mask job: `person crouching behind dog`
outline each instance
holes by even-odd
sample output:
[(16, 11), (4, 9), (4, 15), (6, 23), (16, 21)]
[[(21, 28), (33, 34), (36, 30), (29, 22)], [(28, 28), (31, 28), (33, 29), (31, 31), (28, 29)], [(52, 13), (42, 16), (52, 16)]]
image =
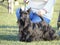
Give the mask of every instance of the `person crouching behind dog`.
[[(30, 7), (31, 9), (29, 16), (30, 14), (30, 18), (33, 23), (37, 23), (42, 21), (40, 17), (38, 16), (42, 16), (44, 20), (48, 25), (52, 19), (53, 15), (53, 10), (55, 2), (55, 0), (24, 0), (25, 3), (27, 3), (29, 4), (25, 7), (25, 11), (27, 11)], [(20, 19), (20, 15), (19, 11), (20, 13), (20, 9), (19, 7), (16, 11), (16, 16), (18, 21)]]

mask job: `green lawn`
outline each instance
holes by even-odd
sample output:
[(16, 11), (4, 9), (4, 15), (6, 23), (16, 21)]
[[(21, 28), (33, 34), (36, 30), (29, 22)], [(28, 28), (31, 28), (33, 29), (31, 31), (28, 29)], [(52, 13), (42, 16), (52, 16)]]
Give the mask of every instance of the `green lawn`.
[[(31, 43), (25, 42), (20, 42), (18, 39), (18, 27), (16, 22), (16, 18), (15, 11), (17, 7), (21, 7), (19, 6), (23, 4), (20, 4), (20, 5), (16, 7), (15, 5), (14, 13), (13, 14), (9, 14), (7, 9), (8, 8), (2, 5), (0, 5), (0, 45), (60, 45), (60, 40), (46, 41), (42, 41), (36, 42), (38, 41), (34, 42), (29, 42)], [(56, 2), (54, 10), (53, 18), (50, 24), (55, 30), (57, 26), (57, 24), (56, 26), (58, 16), (58, 12), (60, 7), (60, 4), (59, 0), (56, 0)], [(8, 3), (4, 2), (5, 5), (8, 5), (6, 4)]]

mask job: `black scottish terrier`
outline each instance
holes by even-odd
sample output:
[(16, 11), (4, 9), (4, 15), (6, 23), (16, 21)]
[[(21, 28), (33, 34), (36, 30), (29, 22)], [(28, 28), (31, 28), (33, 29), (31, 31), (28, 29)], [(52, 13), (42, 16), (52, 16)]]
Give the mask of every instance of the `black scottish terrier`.
[(56, 39), (57, 36), (55, 34), (55, 30), (48, 24), (44, 21), (43, 17), (40, 16), (40, 19), (41, 17), (42, 21), (38, 23), (35, 23), (31, 22), (30, 18), (29, 17), (30, 8), (27, 12), (21, 10), (20, 8), (20, 15), (21, 13), (20, 17), (22, 17), (18, 20), (19, 30), (19, 39), (20, 41), (24, 41), (29, 42), (34, 41), (47, 40), (52, 40)]

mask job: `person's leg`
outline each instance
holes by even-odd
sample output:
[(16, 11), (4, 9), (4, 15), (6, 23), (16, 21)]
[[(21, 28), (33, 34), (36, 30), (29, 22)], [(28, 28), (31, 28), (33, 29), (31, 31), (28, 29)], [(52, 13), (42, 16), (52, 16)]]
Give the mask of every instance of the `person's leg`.
[(16, 17), (18, 21), (20, 18), (20, 13), (21, 9), (20, 11), (21, 8), (18, 8), (16, 11)]
[[(33, 23), (37, 23), (42, 21), (42, 18), (35, 13), (31, 11), (30, 14), (30, 18)], [(43, 19), (48, 25), (50, 22), (51, 21), (47, 18), (43, 17)]]
[(44, 17), (43, 17), (45, 22), (48, 24), (50, 23), (50, 20)]
[(30, 14), (30, 18), (33, 23), (37, 23), (42, 21), (40, 17), (35, 13), (31, 11)]

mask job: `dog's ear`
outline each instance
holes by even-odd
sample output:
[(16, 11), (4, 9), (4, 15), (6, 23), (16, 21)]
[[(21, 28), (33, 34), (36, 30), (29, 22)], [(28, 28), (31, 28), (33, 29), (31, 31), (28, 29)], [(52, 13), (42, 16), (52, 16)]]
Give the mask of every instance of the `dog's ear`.
[(31, 8), (30, 8), (27, 10), (28, 14), (29, 14), (31, 10)]
[(21, 17), (22, 13), (22, 9), (20, 7), (20, 11), (19, 12)]

